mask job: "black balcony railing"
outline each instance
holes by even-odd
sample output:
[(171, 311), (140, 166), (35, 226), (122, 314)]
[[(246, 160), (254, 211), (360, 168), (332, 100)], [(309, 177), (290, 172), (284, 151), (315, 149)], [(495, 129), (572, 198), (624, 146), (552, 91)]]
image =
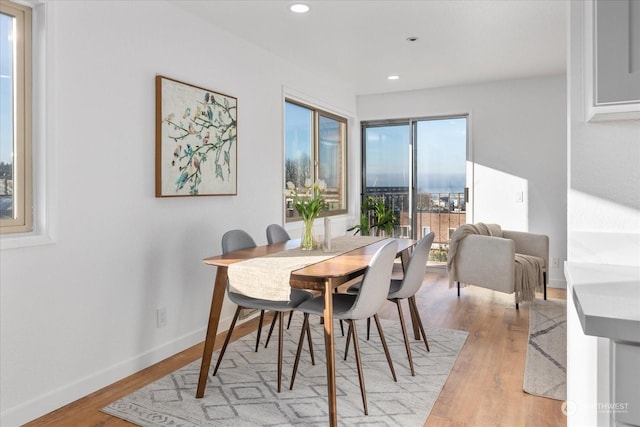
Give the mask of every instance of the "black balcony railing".
[(392, 209), (398, 220), (394, 235), (398, 237), (415, 238), (421, 238), (430, 232), (435, 232), (435, 237), (430, 256), (432, 262), (446, 262), (450, 238), (454, 230), (466, 222), (466, 201), (464, 192), (419, 192), (416, 197), (416, 212), (414, 213), (416, 226), (415, 234), (412, 230), (409, 213), (410, 208), (408, 188), (404, 187), (375, 187), (367, 189), (367, 196), (371, 196), (379, 200), (384, 200), (385, 206)]

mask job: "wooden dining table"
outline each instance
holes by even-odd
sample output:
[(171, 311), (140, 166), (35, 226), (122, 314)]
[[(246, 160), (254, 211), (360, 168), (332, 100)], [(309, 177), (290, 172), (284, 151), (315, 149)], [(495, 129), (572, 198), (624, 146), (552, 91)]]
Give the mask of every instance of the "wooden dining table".
[[(333, 308), (332, 293), (335, 288), (364, 274), (372, 257), (385, 244), (386, 238), (359, 248), (293, 271), (290, 276), (290, 286), (294, 288), (322, 291), (324, 298), (324, 329), (328, 395), (329, 422), (330, 426), (337, 426), (337, 410), (333, 321)], [(196, 394), (196, 398), (202, 398), (204, 395), (224, 298), (228, 278), (227, 273), (228, 267), (234, 263), (299, 247), (299, 239), (285, 242), (255, 247), (210, 257), (203, 260), (205, 264), (217, 267), (205, 343)], [(398, 243), (398, 255), (405, 259), (416, 242), (410, 239), (396, 239)]]

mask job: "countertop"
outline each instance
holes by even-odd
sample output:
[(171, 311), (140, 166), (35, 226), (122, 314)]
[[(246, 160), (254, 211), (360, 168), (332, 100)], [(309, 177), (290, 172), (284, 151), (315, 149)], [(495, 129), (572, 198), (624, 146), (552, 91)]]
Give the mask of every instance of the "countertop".
[(586, 335), (604, 337), (619, 341), (625, 341), (640, 343), (640, 266), (627, 266), (565, 262), (565, 274), (583, 330)]

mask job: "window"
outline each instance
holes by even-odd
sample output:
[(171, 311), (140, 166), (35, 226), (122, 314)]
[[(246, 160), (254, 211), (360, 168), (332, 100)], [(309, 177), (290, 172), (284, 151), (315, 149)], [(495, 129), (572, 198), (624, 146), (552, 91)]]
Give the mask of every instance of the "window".
[[(326, 216), (346, 213), (347, 209), (346, 183), (347, 169), (346, 153), (347, 147), (347, 119), (310, 106), (289, 100), (285, 100), (285, 184), (290, 181), (299, 188), (304, 186), (305, 180), (310, 179), (314, 182), (319, 179), (325, 180), (327, 187), (325, 195), (326, 209), (320, 216)], [(292, 200), (284, 199), (287, 222), (301, 219), (293, 206)]]
[(31, 138), (31, 8), (8, 1), (1, 1), (0, 6), (0, 225), (1, 233), (32, 232), (32, 193)]

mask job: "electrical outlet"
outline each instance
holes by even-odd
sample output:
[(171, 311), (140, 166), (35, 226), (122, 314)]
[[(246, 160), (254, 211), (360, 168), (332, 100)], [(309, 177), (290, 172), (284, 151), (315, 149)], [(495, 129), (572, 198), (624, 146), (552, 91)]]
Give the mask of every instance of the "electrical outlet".
[(559, 268), (559, 258), (553, 258), (552, 261), (552, 268)]
[(519, 191), (515, 193), (515, 201), (518, 203), (523, 203), (524, 199), (524, 195), (522, 191)]
[(167, 325), (167, 311), (166, 307), (161, 307), (156, 310), (156, 314), (157, 328), (159, 328), (163, 327)]

